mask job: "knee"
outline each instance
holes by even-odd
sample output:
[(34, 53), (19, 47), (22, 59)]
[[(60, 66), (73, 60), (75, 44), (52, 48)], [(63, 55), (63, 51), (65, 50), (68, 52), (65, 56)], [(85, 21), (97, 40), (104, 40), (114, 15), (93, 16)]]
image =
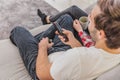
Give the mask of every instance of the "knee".
[(73, 9), (77, 9), (79, 8), (75, 5), (72, 5), (71, 8)]
[[(69, 28), (70, 30), (73, 25), (73, 20), (71, 16), (67, 14), (66, 14), (62, 16), (61, 17), (58, 21), (58, 22), (61, 26), (61, 27), (69, 30)], [(68, 26), (70, 27), (67, 27)]]
[(62, 16), (63, 20), (70, 21), (68, 22), (73, 22), (73, 21), (72, 17), (68, 14), (66, 14)]
[(25, 28), (18, 26), (13, 29), (12, 30), (10, 34), (10, 36), (19, 36), (24, 34)]
[(20, 27), (16, 27), (13, 29), (12, 30), (10, 34), (9, 38), (14, 45), (16, 45), (15, 40), (15, 39), (18, 35), (18, 31), (22, 28)]
[(25, 29), (23, 27), (17, 26), (16, 27), (12, 29), (11, 34), (13, 33), (17, 33), (23, 31)]
[(15, 29), (14, 27), (12, 31), (16, 30), (15, 31), (23, 30), (25, 28), (18, 26), (15, 27)]

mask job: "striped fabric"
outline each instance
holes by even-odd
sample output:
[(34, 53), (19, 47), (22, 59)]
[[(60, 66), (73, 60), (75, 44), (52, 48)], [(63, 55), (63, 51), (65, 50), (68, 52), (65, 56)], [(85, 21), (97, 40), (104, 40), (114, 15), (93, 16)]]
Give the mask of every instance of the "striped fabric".
[(91, 38), (86, 32), (81, 31), (79, 32), (78, 33), (78, 34), (82, 41), (84, 46), (87, 47), (95, 46), (93, 45), (95, 44)]

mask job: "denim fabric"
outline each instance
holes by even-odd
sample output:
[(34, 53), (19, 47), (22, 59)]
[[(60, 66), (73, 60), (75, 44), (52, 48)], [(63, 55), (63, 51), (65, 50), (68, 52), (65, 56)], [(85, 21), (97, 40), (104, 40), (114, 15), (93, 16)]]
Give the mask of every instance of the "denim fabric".
[[(55, 32), (56, 30), (53, 24), (49, 29), (35, 36), (36, 40), (40, 41), (43, 37), (49, 37), (49, 39), (52, 39), (54, 43), (54, 45), (49, 49), (48, 50), (48, 54), (55, 52), (62, 51), (64, 51), (71, 48), (70, 46), (63, 44), (59, 38), (58, 39), (58, 35), (55, 35)], [(55, 22), (58, 22), (61, 27), (71, 31), (74, 33), (75, 32), (72, 26), (73, 26), (73, 21), (71, 17), (68, 15), (66, 14), (62, 16)]]
[(38, 41), (36, 41), (36, 39), (25, 29), (21, 27), (18, 27), (14, 28), (11, 32), (10, 40), (18, 47), (20, 54), (23, 60), (25, 66), (27, 70), (31, 76), (34, 80), (38, 80), (35, 72), (35, 65), (38, 52)]
[(76, 5), (72, 6), (59, 13), (56, 15), (50, 17), (50, 21), (52, 22), (56, 21), (59, 17), (63, 15), (68, 14), (74, 19), (72, 20), (77, 19), (78, 19), (82, 16), (87, 16), (89, 15), (82, 10), (76, 6), (74, 6)]
[[(34, 80), (38, 80), (38, 77), (37, 79), (35, 68), (36, 60), (38, 52), (38, 44), (40, 40), (44, 37), (50, 37), (48, 38), (53, 39), (54, 45), (49, 49), (48, 50), (48, 55), (54, 52), (60, 51), (64, 51), (71, 48), (71, 47), (62, 43), (58, 37), (58, 35), (55, 35), (55, 31), (56, 31), (53, 25), (49, 28), (49, 29), (35, 36), (32, 36), (32, 34), (24, 28), (20, 27), (18, 27), (14, 28), (11, 32), (11, 34), (10, 38), (13, 43), (17, 46), (20, 52), (20, 54), (22, 58), (26, 68), (31, 76)], [(61, 16), (57, 21), (60, 25), (61, 27), (71, 31), (74, 33), (74, 30), (72, 26), (73, 26), (73, 19), (70, 17), (72, 16), (70, 16), (66, 14), (66, 15)]]
[[(63, 15), (67, 14), (71, 16), (73, 20), (78, 19), (82, 16), (88, 16), (88, 14), (86, 13), (78, 7), (74, 5), (70, 7), (61, 12), (56, 15), (51, 16), (50, 19), (51, 22), (55, 22), (57, 19)], [(81, 38), (80, 40), (78, 35), (74, 35), (80, 42), (81, 40)], [(87, 32), (89, 35), (89, 31), (88, 28), (84, 31)], [(77, 34), (77, 32), (74, 33)]]

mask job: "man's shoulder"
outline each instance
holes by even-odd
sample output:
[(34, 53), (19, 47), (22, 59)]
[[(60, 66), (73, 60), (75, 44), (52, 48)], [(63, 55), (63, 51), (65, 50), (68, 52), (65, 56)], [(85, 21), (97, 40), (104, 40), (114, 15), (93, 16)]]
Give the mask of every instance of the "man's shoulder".
[(86, 60), (86, 57), (92, 58), (96, 58), (94, 59), (101, 57), (100, 54), (101, 56), (101, 50), (97, 49), (99, 48), (92, 47), (88, 48), (84, 47), (78, 47), (71, 49), (67, 51), (66, 51), (64, 55), (71, 57), (75, 59), (85, 58)]
[[(81, 70), (86, 69), (87, 69), (87, 66), (92, 67), (90, 66), (94, 66), (92, 65), (98, 61), (96, 61), (99, 57), (100, 56), (91, 55), (96, 52), (92, 51), (95, 49), (97, 52), (96, 48), (92, 47), (90, 48), (82, 47), (78, 47), (76, 48), (75, 48), (68, 50), (64, 53), (58, 58), (57, 57), (56, 61), (53, 62), (51, 69), (51, 73), (53, 77), (60, 77), (60, 74), (61, 73), (62, 73), (61, 75), (65, 74), (63, 75), (69, 76), (69, 78), (73, 78), (73, 76), (79, 76), (81, 74)], [(72, 75), (72, 76), (69, 75), (73, 74)]]

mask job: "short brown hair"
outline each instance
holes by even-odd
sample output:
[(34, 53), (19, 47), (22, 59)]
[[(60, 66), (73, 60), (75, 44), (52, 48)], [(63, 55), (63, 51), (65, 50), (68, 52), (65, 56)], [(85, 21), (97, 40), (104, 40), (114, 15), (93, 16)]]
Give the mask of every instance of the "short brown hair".
[(96, 29), (100, 30), (104, 30), (106, 37), (107, 38), (106, 43), (107, 47), (112, 49), (116, 49), (120, 47), (120, 0), (98, 0), (98, 1), (97, 3), (101, 10), (101, 13), (97, 15), (94, 19), (95, 21)]

